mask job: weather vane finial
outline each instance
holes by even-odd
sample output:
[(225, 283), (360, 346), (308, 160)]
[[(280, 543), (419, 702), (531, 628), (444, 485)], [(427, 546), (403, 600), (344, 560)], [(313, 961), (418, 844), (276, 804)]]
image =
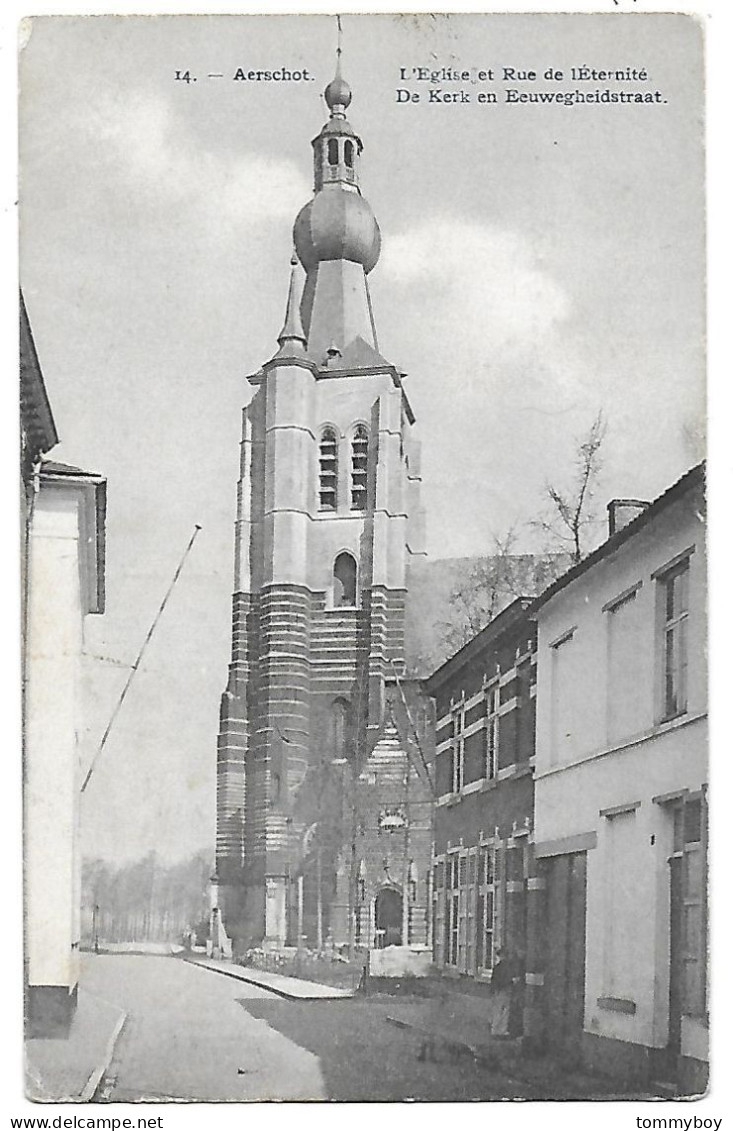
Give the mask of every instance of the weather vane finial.
[(337, 14), (337, 50), (336, 71), (334, 79), (329, 83), (324, 92), (325, 101), (331, 112), (331, 119), (344, 119), (347, 109), (351, 102), (352, 96), (351, 89), (348, 83), (343, 79), (341, 71), (342, 35), (341, 17)]

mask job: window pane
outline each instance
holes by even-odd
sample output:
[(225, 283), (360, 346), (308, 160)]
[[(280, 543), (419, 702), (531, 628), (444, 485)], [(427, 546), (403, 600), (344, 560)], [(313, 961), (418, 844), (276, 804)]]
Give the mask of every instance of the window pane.
[(670, 715), (677, 713), (677, 681), (676, 677), (677, 649), (676, 629), (672, 627), (667, 629), (665, 637), (665, 714)]
[(687, 619), (685, 618), (678, 625), (677, 631), (678, 635), (677, 676), (678, 681), (677, 696), (677, 709), (681, 711), (686, 709), (687, 705)]
[(675, 578), (671, 578), (666, 583), (666, 620), (668, 621), (674, 618), (675, 614)]
[[(701, 842), (702, 814), (701, 802), (698, 800), (684, 805), (684, 834), (685, 844)], [(695, 854), (702, 860), (702, 853)]]
[(678, 581), (678, 607), (680, 613), (688, 611), (689, 574), (689, 567), (686, 567), (679, 576)]

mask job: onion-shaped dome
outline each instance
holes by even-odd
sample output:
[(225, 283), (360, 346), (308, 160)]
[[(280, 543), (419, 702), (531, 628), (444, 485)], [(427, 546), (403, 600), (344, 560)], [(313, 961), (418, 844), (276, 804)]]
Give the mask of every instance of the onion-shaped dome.
[(347, 83), (338, 72), (325, 89), (324, 96), (329, 110), (334, 111), (338, 106), (346, 111), (352, 100), (352, 92), (348, 83)]
[(320, 192), (301, 210), (296, 219), (293, 234), (297, 255), (306, 271), (311, 271), (319, 262), (344, 259), (361, 264), (368, 274), (378, 262), (381, 246), (380, 229), (368, 202), (358, 193), (332, 186)]

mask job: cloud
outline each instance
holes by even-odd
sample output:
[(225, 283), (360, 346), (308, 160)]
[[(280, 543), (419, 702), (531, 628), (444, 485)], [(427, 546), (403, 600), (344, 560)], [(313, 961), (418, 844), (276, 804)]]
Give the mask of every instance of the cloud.
[(394, 284), (407, 287), (423, 301), (441, 308), (441, 322), (449, 315), (457, 330), (473, 339), (478, 331), (484, 344), (502, 350), (528, 340), (536, 343), (554, 332), (569, 316), (572, 309), (568, 295), (540, 262), (536, 252), (526, 237), (518, 233), (442, 217), (424, 223), (385, 243), (381, 268)]
[[(419, 375), (423, 390), (449, 381), (454, 405), (466, 419), (475, 421), (490, 397), (493, 414), (539, 413), (550, 417), (569, 411), (585, 399), (588, 371), (581, 339), (572, 320), (575, 313), (572, 298), (543, 261), (533, 241), (524, 233), (440, 215), (427, 220), (386, 242), (380, 266), (389, 295), (389, 308), (402, 311), (399, 325), (389, 329), (406, 351), (409, 371)], [(433, 408), (431, 403), (422, 408), (423, 414)]]
[(229, 152), (217, 153), (205, 148), (173, 111), (169, 102), (161, 96), (137, 94), (123, 102), (113, 97), (100, 99), (90, 116), (88, 126), (93, 141), (116, 167), (132, 193), (164, 207), (187, 207), (204, 213), (215, 231), (225, 229), (231, 238), (231, 223), (243, 227), (253, 227), (266, 222), (291, 221), (310, 195), (310, 187), (297, 166), (287, 159)]
[[(379, 269), (384, 277), (386, 309), (379, 308), (380, 341), (390, 357), (389, 342), (399, 343), (400, 358), (411, 375), (408, 389), (423, 438), (424, 499), (430, 516), (431, 552), (441, 555), (479, 552), (487, 544), (487, 530), (502, 531), (536, 513), (544, 479), (563, 473), (572, 457), (574, 440), (597, 409), (589, 380), (590, 369), (573, 299), (542, 258), (537, 244), (523, 232), (442, 216), (421, 222), (386, 243)], [(442, 531), (452, 531), (447, 546)]]

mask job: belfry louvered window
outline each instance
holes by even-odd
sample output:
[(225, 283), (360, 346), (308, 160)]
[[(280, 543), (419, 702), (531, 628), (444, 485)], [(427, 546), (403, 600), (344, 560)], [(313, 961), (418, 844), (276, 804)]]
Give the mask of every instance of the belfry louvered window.
[(351, 494), (351, 510), (365, 510), (367, 505), (367, 475), (368, 453), (368, 431), (363, 425), (358, 425), (354, 433), (352, 443)]
[(322, 433), (319, 450), (319, 507), (322, 510), (332, 511), (337, 509), (338, 461), (338, 443), (335, 431), (331, 428), (326, 428)]

